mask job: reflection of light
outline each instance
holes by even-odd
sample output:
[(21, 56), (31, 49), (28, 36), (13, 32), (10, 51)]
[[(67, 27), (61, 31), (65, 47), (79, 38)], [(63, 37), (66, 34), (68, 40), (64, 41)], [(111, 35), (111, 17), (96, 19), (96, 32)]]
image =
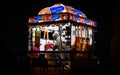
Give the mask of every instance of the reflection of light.
[(98, 59), (98, 64), (100, 64), (100, 61)]
[(89, 36), (90, 42), (89, 40), (89, 45), (92, 45), (92, 30), (93, 29), (89, 28)]
[(76, 28), (77, 30), (77, 25)]
[(34, 31), (37, 29), (35, 28), (31, 29)]
[(69, 27), (70, 23), (70, 21), (68, 24)]
[(55, 30), (59, 30), (59, 27), (57, 26), (51, 26), (51, 25), (47, 27), (44, 28), (48, 30), (48, 32)]
[(37, 31), (40, 31), (40, 28), (38, 26)]

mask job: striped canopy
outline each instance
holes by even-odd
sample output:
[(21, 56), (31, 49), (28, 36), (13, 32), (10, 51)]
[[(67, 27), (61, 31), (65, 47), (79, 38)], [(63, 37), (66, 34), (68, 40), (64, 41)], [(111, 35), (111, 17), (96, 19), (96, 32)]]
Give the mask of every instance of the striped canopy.
[[(96, 26), (95, 27), (97, 26), (97, 22), (94, 21), (87, 18), (87, 17), (83, 12), (76, 9), (70, 6), (67, 6), (60, 3), (61, 4), (54, 4), (53, 6), (47, 7), (43, 9), (40, 11), (39, 11), (38, 15), (33, 17), (29, 17), (29, 23), (37, 23), (46, 22), (59, 21), (64, 20), (68, 20), (68, 17), (69, 19), (70, 20), (75, 21), (75, 22), (84, 24), (92, 26)], [(66, 13), (69, 13), (69, 17), (68, 16)]]
[(54, 4), (53, 6), (47, 7), (41, 10), (38, 14), (39, 15), (48, 14), (52, 14), (64, 12), (72, 13), (73, 14), (81, 16), (79, 17), (83, 17), (87, 18), (85, 14), (83, 12), (76, 9), (70, 6), (63, 5), (62, 3), (58, 4)]

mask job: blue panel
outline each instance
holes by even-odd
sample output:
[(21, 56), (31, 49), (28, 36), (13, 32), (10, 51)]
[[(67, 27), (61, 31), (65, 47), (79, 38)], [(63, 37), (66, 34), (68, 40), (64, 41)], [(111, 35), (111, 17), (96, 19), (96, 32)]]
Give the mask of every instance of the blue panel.
[(42, 20), (42, 16), (36, 16), (35, 19), (37, 23), (41, 20)]
[(76, 21), (79, 20), (79, 16), (76, 16), (74, 17)]
[(89, 24), (90, 23), (89, 19), (86, 19), (84, 20), (85, 24)]
[(60, 15), (58, 14), (56, 15), (52, 15), (52, 18), (54, 22), (55, 20), (60, 18)]
[(80, 11), (75, 9), (72, 9), (72, 11), (80, 15), (84, 14), (83, 13), (83, 12)]
[(73, 12), (81, 16), (84, 14), (84, 13), (78, 10), (74, 9), (72, 9)]
[(64, 7), (62, 6), (54, 6), (56, 7), (51, 7), (50, 10), (52, 14), (55, 13), (60, 12), (64, 10)]

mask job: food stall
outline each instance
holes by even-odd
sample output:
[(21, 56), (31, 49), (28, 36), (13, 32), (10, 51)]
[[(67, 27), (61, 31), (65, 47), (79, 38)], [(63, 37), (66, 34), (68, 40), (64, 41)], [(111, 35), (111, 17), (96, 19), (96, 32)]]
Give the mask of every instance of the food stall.
[[(61, 4), (55, 4), (49, 7), (47, 7), (38, 12), (38, 14), (37, 16), (33, 16), (28, 18), (28, 51), (70, 51), (74, 50), (81, 51), (85, 51), (89, 50), (90, 46), (92, 48), (94, 44), (94, 33), (96, 26), (97, 28), (97, 23), (95, 21), (88, 18), (87, 17), (83, 12), (74, 8), (70, 6), (64, 5), (60, 3)], [(59, 56), (64, 59), (65, 58), (69, 58), (69, 55), (67, 53), (63, 53)], [(46, 55), (46, 58), (48, 58), (48, 52)], [(38, 53), (37, 54), (38, 56)]]

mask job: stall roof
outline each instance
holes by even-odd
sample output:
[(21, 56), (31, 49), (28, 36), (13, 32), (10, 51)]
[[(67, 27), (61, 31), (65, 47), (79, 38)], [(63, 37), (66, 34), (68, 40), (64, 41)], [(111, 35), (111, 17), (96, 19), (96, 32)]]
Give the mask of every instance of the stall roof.
[(56, 21), (54, 22), (63, 21), (71, 21), (69, 20), (74, 21), (75, 21), (75, 22), (91, 26), (97, 27), (97, 22), (96, 22), (92, 20), (87, 18), (87, 17), (83, 12), (76, 9), (70, 6), (63, 5), (62, 3), (58, 4), (54, 4), (53, 6), (47, 7), (43, 9), (40, 11), (39, 12), (37, 16), (29, 17), (28, 23), (31, 24), (32, 23), (33, 24), (37, 24), (45, 22), (51, 22)]
[(81, 11), (74, 8), (70, 6), (64, 5), (61, 3), (57, 4), (52, 5), (54, 6), (47, 7), (41, 10), (38, 14), (38, 15), (49, 14), (61, 13), (61, 12), (65, 13), (63, 12), (71, 13), (77, 15), (81, 16), (79, 17), (83, 17), (87, 18), (87, 16)]

